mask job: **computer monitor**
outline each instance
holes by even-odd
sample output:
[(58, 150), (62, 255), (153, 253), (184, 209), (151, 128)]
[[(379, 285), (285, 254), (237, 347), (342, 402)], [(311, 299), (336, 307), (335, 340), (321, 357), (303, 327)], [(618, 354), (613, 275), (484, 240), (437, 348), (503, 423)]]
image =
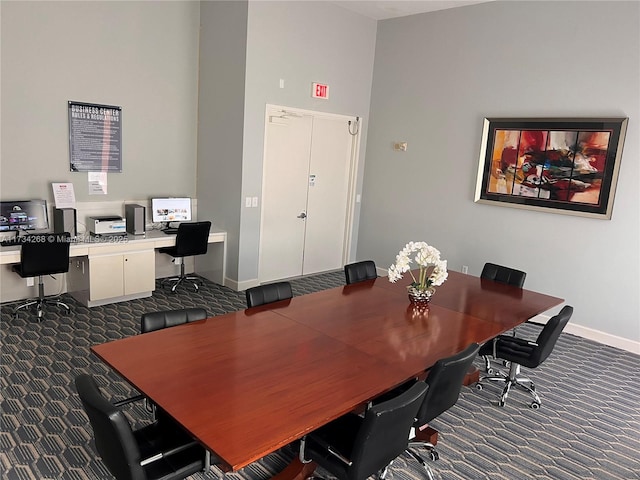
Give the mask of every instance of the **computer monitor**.
[(24, 200), (20, 201), (0, 201), (0, 232), (17, 231), (48, 230), (49, 229), (47, 204), (46, 200)]
[(191, 221), (191, 199), (186, 197), (174, 198), (165, 197), (165, 198), (151, 198), (152, 220), (153, 223)]

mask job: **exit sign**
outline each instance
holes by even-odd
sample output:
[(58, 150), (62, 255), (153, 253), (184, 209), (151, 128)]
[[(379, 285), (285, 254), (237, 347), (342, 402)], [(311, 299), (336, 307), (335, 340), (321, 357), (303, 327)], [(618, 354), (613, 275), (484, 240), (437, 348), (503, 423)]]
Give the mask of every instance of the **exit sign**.
[(312, 97), (315, 98), (328, 99), (329, 97), (329, 86), (325, 84), (316, 83), (312, 83)]

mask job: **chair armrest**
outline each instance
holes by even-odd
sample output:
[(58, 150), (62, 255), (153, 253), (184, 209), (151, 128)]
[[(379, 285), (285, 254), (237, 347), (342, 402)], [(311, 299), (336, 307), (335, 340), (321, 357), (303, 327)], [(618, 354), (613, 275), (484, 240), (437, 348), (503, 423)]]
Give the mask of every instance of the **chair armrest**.
[(119, 407), (135, 402), (143, 400), (147, 397), (141, 394), (131, 397), (116, 402), (112, 402), (115, 407)]
[[(328, 452), (337, 458), (348, 466), (351, 466), (353, 462), (341, 453), (331, 445), (322, 438), (316, 436), (310, 435), (310, 439), (320, 447)], [(306, 445), (306, 440), (304, 445), (302, 446)]]
[(333, 455), (348, 466), (350, 466), (354, 463), (339, 452), (335, 450), (330, 446), (328, 446), (327, 449), (328, 452)]
[(195, 440), (190, 442), (173, 448), (166, 451), (160, 452), (152, 456), (145, 459), (141, 460), (140, 465), (144, 466), (159, 460), (165, 457), (178, 453), (199, 444)]

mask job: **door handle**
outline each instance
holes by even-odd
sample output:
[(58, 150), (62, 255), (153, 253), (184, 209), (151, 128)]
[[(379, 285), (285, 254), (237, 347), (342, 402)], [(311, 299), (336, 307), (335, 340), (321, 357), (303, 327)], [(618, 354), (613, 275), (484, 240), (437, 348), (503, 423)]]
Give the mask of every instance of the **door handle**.
[(307, 213), (303, 212), (301, 214), (297, 216), (297, 218), (304, 219), (308, 216), (305, 214)]

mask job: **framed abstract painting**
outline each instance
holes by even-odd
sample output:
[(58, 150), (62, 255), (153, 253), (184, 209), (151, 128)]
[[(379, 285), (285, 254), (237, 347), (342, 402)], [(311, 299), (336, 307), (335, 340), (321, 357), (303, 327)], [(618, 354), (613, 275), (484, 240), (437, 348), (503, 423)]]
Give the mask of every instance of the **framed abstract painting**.
[(615, 192), (628, 118), (485, 118), (484, 124), (475, 198), (475, 202), (606, 219), (611, 218)]

